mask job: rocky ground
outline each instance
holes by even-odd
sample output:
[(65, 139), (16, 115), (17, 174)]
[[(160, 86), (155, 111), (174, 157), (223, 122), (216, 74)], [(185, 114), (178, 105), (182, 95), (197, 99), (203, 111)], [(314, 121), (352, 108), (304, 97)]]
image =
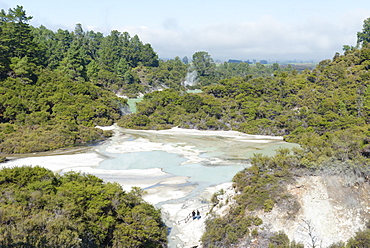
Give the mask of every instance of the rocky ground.
[(259, 214), (267, 227), (267, 225), (274, 231), (282, 230), (288, 235), (289, 239), (302, 243), (307, 247), (311, 247), (314, 243), (317, 247), (327, 247), (334, 243), (341, 241), (345, 241), (354, 236), (357, 231), (364, 228), (370, 208), (369, 189), (369, 185), (365, 183), (360, 186), (354, 187), (345, 186), (342, 178), (335, 176), (312, 176), (308, 177), (302, 177), (298, 179), (295, 185), (288, 185), (288, 192), (295, 196), (302, 207), (294, 218), (278, 208), (274, 208), (272, 212)]
[(367, 221), (370, 215), (370, 200), (369, 196), (370, 190), (369, 184), (365, 183), (355, 186), (346, 186), (343, 178), (335, 176), (308, 176), (299, 178), (294, 185), (288, 185), (288, 193), (295, 197), (301, 206), (296, 216), (291, 216), (283, 208), (276, 207), (270, 212), (266, 213), (262, 211), (256, 213), (263, 221), (262, 229), (274, 232), (282, 230), (288, 235), (289, 239), (301, 243), (306, 247), (327, 247), (334, 243), (345, 241), (354, 236), (356, 232), (364, 228)]
[[(235, 194), (231, 182), (225, 183), (213, 187), (209, 187), (198, 196), (180, 203), (171, 203), (162, 205), (162, 212), (170, 229), (169, 232), (169, 247), (173, 248), (176, 247), (189, 248), (196, 247), (201, 248), (201, 238), (205, 229), (205, 221), (209, 216), (210, 211), (222, 215), (226, 214), (227, 209), (231, 206), (225, 202), (232, 202), (233, 195)], [(214, 193), (218, 192), (222, 189), (226, 193), (218, 197), (222, 200), (217, 206), (213, 206), (211, 199)], [(190, 213), (194, 210), (199, 210), (202, 218), (193, 220)]]
[[(294, 217), (285, 209), (275, 206), (271, 212), (265, 212), (261, 211), (250, 213), (257, 215), (263, 220), (263, 224), (259, 229), (271, 232), (285, 231), (291, 241), (304, 244), (305, 247), (312, 247), (313, 243), (316, 247), (327, 247), (334, 243), (341, 241), (345, 241), (354, 236), (356, 232), (364, 228), (367, 221), (370, 216), (370, 185), (366, 183), (355, 186), (346, 186), (343, 178), (335, 176), (307, 176), (298, 178), (294, 184), (288, 185), (287, 190), (297, 200), (300, 205), (299, 210)], [(180, 203), (168, 204), (162, 205), (162, 211), (170, 228), (169, 236), (170, 242), (169, 247), (182, 247), (184, 248), (201, 247), (201, 237), (205, 229), (205, 221), (208, 217), (210, 211), (219, 215), (225, 215), (234, 202), (233, 199), (235, 193), (231, 183), (225, 183), (217, 186), (208, 188), (196, 198)], [(225, 193), (219, 196), (219, 204), (215, 206), (211, 204), (210, 200), (213, 194), (223, 189)], [(202, 218), (198, 220), (187, 219), (192, 211), (197, 209), (201, 211)], [(250, 246), (241, 246), (244, 247), (264, 247), (262, 240), (255, 239)]]
[[(259, 227), (261, 232), (273, 232), (284, 231), (291, 241), (304, 244), (305, 247), (328, 247), (332, 244), (342, 241), (344, 242), (355, 235), (356, 232), (364, 228), (367, 221), (370, 217), (370, 186), (367, 182), (353, 186), (347, 186), (343, 178), (336, 176), (307, 176), (298, 178), (295, 184), (288, 185), (287, 190), (300, 204), (300, 208), (295, 216), (290, 215), (285, 209), (275, 206), (271, 212), (265, 212), (261, 211), (250, 213), (257, 215), (263, 220), (263, 225)], [(196, 245), (201, 246), (200, 242), (192, 242), (201, 237), (201, 234), (205, 227), (202, 221), (208, 217), (200, 221), (191, 221), (187, 224), (182, 224), (177, 227), (181, 230), (178, 236), (187, 240), (186, 245), (180, 247), (193, 247)], [(226, 214), (229, 208), (233, 203), (234, 192), (231, 184), (224, 184), (210, 190), (214, 193), (223, 188), (226, 194), (220, 196), (220, 204), (214, 207), (213, 210), (220, 215)], [(263, 247), (266, 242), (262, 240), (254, 239), (251, 244), (244, 244), (239, 247)]]

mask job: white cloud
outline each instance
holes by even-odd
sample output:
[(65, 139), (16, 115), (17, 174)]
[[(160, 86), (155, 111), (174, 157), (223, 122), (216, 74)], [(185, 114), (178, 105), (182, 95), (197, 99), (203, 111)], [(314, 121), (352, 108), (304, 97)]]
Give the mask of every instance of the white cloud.
[[(345, 1), (330, 1), (334, 4), (319, 5), (317, 0), (312, 2), (286, 1), (277, 3), (271, 0), (250, 2), (242, 1), (232, 1), (227, 3), (223, 1), (213, 1), (211, 5), (204, 1), (171, 2), (165, 5), (155, 4), (153, 0), (140, 9), (140, 13), (134, 12), (137, 8), (136, 2), (118, 4), (108, 0), (103, 5), (95, 4), (88, 5), (82, 12), (80, 8), (69, 9), (71, 1), (64, 1), (47, 5), (40, 0), (39, 5), (30, 3), (25, 0), (20, 0), (35, 18), (31, 23), (35, 26), (43, 25), (54, 30), (59, 28), (73, 30), (76, 23), (81, 23), (85, 30), (93, 30), (107, 35), (114, 29), (124, 32), (129, 32), (131, 36), (137, 34), (144, 43), (150, 43), (161, 58), (170, 58), (187, 56), (191, 57), (196, 51), (206, 51), (215, 59), (227, 60), (231, 58), (244, 60), (251, 59), (311, 59), (320, 60), (330, 58), (337, 52), (342, 52), (342, 45), (356, 45), (356, 33), (362, 29), (363, 20), (368, 17), (370, 5), (364, 0), (356, 5), (350, 5)], [(0, 6), (5, 7), (10, 0), (0, 0)], [(65, 14), (63, 8), (68, 8), (68, 18)], [(82, 0), (81, 5), (85, 6)]]
[[(146, 43), (150, 43), (161, 58), (172, 58), (176, 56), (190, 56), (200, 50), (206, 51), (215, 59), (226, 60), (230, 58), (237, 59), (315, 59), (319, 60), (330, 58), (337, 52), (341, 52), (343, 45), (356, 45), (356, 32), (361, 31), (363, 21), (370, 14), (370, 4), (364, 0), (351, 4), (346, 1), (336, 1), (332, 0), (323, 4), (318, 0), (300, 2), (291, 0), (278, 2), (272, 0), (260, 1), (197, 1), (193, 0), (185, 1), (171, 1), (165, 4), (161, 4), (156, 0), (148, 1), (144, 5), (138, 1), (129, 2), (108, 0), (102, 4), (98, 3), (86, 4), (88, 0), (80, 1), (65, 0), (54, 3), (37, 0), (30, 2), (26, 0), (18, 0), (19, 4), (23, 3), (27, 12), (35, 17), (30, 23), (35, 26), (43, 25), (55, 31), (59, 28), (73, 30), (76, 23), (81, 23), (84, 29), (98, 31), (107, 35), (113, 30), (126, 31), (133, 35), (138, 34), (141, 40)], [(0, 0), (0, 7), (5, 7), (10, 4), (12, 0)], [(72, 3), (77, 4), (74, 8), (70, 8)]]
[(198, 51), (206, 51), (215, 59), (219, 59), (226, 60), (231, 58), (244, 60), (256, 58), (257, 59), (315, 59), (319, 60), (333, 57), (335, 52), (341, 52), (342, 45), (355, 42), (354, 38), (358, 30), (354, 30), (354, 22), (336, 23), (332, 21), (319, 18), (313, 18), (302, 23), (285, 23), (278, 20), (271, 16), (264, 16), (255, 22), (233, 23), (219, 23), (191, 30), (184, 30), (178, 27), (176, 20), (167, 19), (163, 28), (154, 29), (146, 27), (124, 27), (120, 30), (125, 30), (132, 34), (138, 34), (142, 41), (146, 43), (150, 43), (158, 54), (162, 57), (172, 58), (176, 56), (190, 56)]

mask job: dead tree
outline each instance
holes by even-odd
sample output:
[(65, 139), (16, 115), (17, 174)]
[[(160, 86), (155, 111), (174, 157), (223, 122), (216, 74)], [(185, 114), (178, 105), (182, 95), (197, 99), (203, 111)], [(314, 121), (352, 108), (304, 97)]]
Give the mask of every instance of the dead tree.
[(307, 231), (309, 238), (310, 236), (311, 246), (309, 247), (315, 248), (319, 247), (319, 240), (317, 236), (316, 236), (314, 232), (315, 230), (311, 221), (309, 220), (302, 219), (302, 220), (304, 224), (301, 225), (305, 231)]

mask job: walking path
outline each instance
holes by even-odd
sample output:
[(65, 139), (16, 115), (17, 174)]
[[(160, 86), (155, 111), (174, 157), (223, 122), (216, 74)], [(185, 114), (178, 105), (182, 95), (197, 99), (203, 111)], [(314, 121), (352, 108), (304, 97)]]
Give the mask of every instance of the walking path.
[[(210, 201), (214, 193), (218, 192), (221, 189), (225, 190), (226, 194), (230, 192), (234, 192), (232, 188), (232, 183), (226, 183), (207, 188), (197, 197), (182, 202), (165, 204), (161, 206), (163, 218), (164, 218), (166, 223), (169, 228), (169, 248), (192, 248), (194, 247), (201, 248), (201, 238), (205, 229), (205, 221), (209, 216), (211, 208), (212, 212), (221, 213), (223, 209), (212, 209), (213, 205)], [(201, 218), (192, 220), (192, 210), (200, 211)]]
[[(202, 216), (202, 212), (203, 214), (205, 210), (206, 211), (208, 215), (208, 210), (212, 209), (210, 204), (209, 205), (201, 206), (201, 207), (194, 210), (195, 212), (199, 211), (200, 212), (200, 216), (199, 220)], [(192, 213), (193, 212), (189, 213), (189, 215), (185, 217), (185, 218), (178, 221), (177, 222), (178, 226), (179, 225), (183, 223), (188, 223), (188, 221), (193, 219), (194, 221)]]

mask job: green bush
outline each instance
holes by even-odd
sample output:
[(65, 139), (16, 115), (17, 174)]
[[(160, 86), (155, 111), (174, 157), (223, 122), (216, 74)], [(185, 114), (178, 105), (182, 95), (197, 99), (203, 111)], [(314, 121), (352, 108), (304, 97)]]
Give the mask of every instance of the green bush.
[(87, 175), (74, 172), (69, 172), (61, 176), (55, 174), (51, 171), (37, 166), (35, 167), (23, 166), (25, 167), (3, 168), (0, 172), (0, 189), (1, 193), (0, 210), (0, 247), (154, 247), (163, 247), (166, 243), (166, 228), (161, 219), (160, 211), (143, 201), (140, 190), (136, 189), (130, 192), (124, 192), (118, 183), (104, 183), (103, 180), (91, 175)]

